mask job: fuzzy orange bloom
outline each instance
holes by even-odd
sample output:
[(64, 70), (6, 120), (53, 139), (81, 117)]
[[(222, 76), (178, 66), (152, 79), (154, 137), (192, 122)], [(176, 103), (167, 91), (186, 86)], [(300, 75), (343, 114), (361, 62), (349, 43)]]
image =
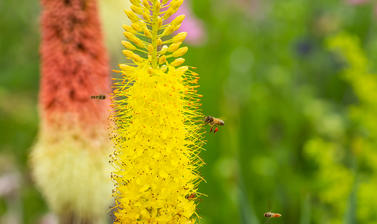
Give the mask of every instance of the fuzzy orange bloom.
[(107, 129), (110, 99), (99, 100), (90, 96), (102, 95), (106, 96), (110, 91), (110, 82), (108, 61), (103, 42), (97, 10), (96, 0), (42, 0), (42, 17), (41, 22), (42, 32), (41, 55), (41, 74), (40, 107), (41, 122), (38, 140), (33, 150), (31, 159), (34, 179), (41, 190), (51, 208), (60, 216), (62, 222), (88, 222), (104, 218), (111, 198), (111, 181), (109, 181), (108, 156), (111, 146), (108, 137)]

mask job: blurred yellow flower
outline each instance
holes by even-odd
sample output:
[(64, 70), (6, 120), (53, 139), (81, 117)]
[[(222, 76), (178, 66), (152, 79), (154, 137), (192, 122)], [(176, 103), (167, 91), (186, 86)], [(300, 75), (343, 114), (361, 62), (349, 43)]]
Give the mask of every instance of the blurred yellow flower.
[(377, 108), (377, 74), (371, 73), (370, 68), (369, 61), (360, 45), (359, 40), (354, 36), (343, 33), (331, 38), (328, 43), (329, 47), (340, 55), (348, 65), (344, 69), (343, 74), (345, 79), (352, 87), (358, 99), (358, 103), (350, 107), (349, 112), (350, 118), (356, 126), (355, 136), (351, 141), (352, 150), (355, 154), (358, 164), (358, 174), (361, 178), (358, 184), (357, 193), (358, 206), (357, 207), (357, 218), (360, 223), (377, 223), (377, 198), (374, 193), (377, 181), (377, 128), (376, 120)]
[[(358, 99), (357, 103), (350, 106), (347, 111), (349, 122), (352, 126), (352, 132), (347, 134), (348, 140), (336, 139), (332, 138), (325, 140), (316, 137), (307, 143), (305, 150), (309, 158), (313, 159), (317, 165), (316, 177), (318, 181), (318, 195), (320, 202), (327, 206), (327, 208), (331, 208), (331, 223), (341, 223), (353, 216), (353, 214), (347, 214), (347, 207), (356, 207), (357, 223), (376, 223), (377, 219), (377, 201), (374, 195), (375, 188), (377, 181), (377, 151), (375, 150), (377, 146), (377, 126), (375, 120), (375, 116), (377, 113), (377, 75), (371, 73), (368, 59), (360, 46), (359, 40), (355, 37), (345, 33), (342, 33), (328, 39), (327, 43), (330, 50), (337, 53), (345, 64), (342, 71), (342, 77), (349, 83)], [(355, 199), (358, 205), (351, 205)], [(346, 160), (351, 158), (351, 162)]]

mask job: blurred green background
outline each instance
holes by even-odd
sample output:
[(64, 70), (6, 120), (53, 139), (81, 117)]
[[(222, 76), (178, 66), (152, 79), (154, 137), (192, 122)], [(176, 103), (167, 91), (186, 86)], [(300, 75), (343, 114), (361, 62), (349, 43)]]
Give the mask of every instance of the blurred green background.
[[(208, 143), (202, 157), (207, 164), (200, 170), (207, 183), (200, 184), (200, 191), (209, 196), (201, 199), (198, 213), (202, 216), (200, 223), (301, 223), (377, 223), (377, 76), (372, 72), (377, 71), (377, 47), (376, 6), (373, 1), (349, 0), (190, 0), (189, 4), (194, 15), (203, 22), (204, 40), (190, 47), (187, 57), (188, 64), (198, 67), (197, 72), (201, 74), (200, 91), (203, 95), (203, 113), (224, 119), (225, 124), (216, 135), (207, 133)], [(0, 199), (0, 223), (5, 220), (12, 220), (16, 223), (49, 223), (48, 209), (40, 194), (33, 186), (29, 173), (28, 156), (38, 130), (39, 40), (39, 19), (40, 7), (38, 1), (26, 1), (0, 0)], [(122, 31), (120, 24), (127, 21), (119, 6), (128, 0), (101, 0), (101, 10), (112, 67), (125, 60), (120, 55), (122, 47), (119, 41)], [(282, 213), (282, 218), (267, 220), (262, 216), (267, 211)]]

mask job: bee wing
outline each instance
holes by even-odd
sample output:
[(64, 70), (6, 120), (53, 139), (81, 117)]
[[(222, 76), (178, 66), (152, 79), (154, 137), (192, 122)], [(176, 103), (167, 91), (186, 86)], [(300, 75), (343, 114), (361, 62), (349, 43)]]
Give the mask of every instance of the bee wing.
[(223, 123), (224, 126), (225, 124), (225, 120), (227, 120), (221, 117), (216, 117), (215, 119), (219, 120), (217, 121), (222, 121)]

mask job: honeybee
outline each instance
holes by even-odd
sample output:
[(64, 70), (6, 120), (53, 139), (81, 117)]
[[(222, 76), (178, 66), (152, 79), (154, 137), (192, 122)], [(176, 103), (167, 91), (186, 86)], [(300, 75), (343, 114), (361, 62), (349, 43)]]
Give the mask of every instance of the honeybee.
[(196, 194), (194, 193), (191, 194), (187, 195), (186, 194), (185, 198), (191, 200), (196, 198)]
[(277, 218), (283, 216), (281, 214), (277, 213), (270, 212), (266, 212), (265, 214), (264, 212), (264, 217), (269, 218)]
[(224, 121), (218, 118), (217, 118), (210, 116), (206, 116), (204, 119), (205, 124), (207, 124), (211, 126), (210, 133), (211, 133), (213, 129), (214, 134), (218, 131), (218, 127), (216, 126), (222, 126), (226, 123)]
[(91, 99), (97, 99), (102, 100), (106, 99), (106, 96), (104, 95), (99, 95), (95, 96), (91, 96)]

